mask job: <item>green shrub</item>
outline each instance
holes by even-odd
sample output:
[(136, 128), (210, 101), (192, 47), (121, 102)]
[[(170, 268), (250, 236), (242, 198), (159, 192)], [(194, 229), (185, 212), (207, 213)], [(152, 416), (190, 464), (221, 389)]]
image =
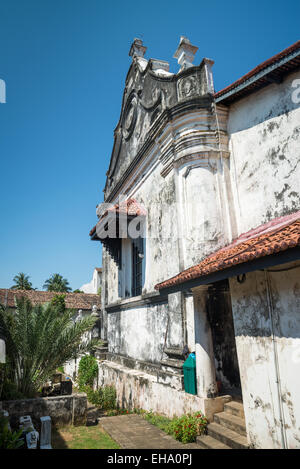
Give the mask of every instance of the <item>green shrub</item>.
[(9, 422), (7, 418), (2, 416), (0, 418), (0, 449), (17, 449), (24, 445), (24, 441), (21, 437), (23, 430), (21, 429), (15, 432), (12, 432), (9, 427)]
[(65, 294), (58, 294), (53, 297), (50, 302), (57, 310), (58, 311), (63, 314), (64, 313), (66, 309), (65, 302)]
[(106, 409), (114, 409), (116, 406), (116, 388), (115, 390), (114, 386), (105, 386), (102, 388), (103, 396), (103, 408)]
[(98, 373), (98, 364), (96, 358), (90, 355), (86, 355), (81, 358), (79, 365), (77, 381), (79, 390), (86, 392), (85, 387), (87, 386), (92, 388)]
[(112, 386), (105, 386), (94, 391), (90, 386), (86, 386), (82, 389), (87, 395), (88, 401), (98, 407), (104, 410), (112, 409), (116, 409), (116, 389)]
[[(3, 383), (1, 395), (1, 400), (15, 400), (24, 399), (25, 395), (22, 392), (18, 391), (17, 385), (9, 379), (5, 378)], [(31, 396), (29, 397), (33, 397), (35, 396)]]
[(184, 443), (195, 442), (197, 435), (204, 433), (208, 422), (201, 412), (197, 412), (193, 414), (193, 415), (189, 414), (181, 416), (182, 417), (172, 419), (169, 424), (167, 429), (167, 433), (171, 434), (175, 439)]

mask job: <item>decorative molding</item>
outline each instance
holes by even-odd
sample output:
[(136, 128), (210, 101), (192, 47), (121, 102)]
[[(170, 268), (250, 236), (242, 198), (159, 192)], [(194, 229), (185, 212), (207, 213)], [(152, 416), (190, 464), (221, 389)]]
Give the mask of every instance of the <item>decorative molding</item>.
[(188, 99), (192, 97), (197, 96), (199, 93), (199, 86), (198, 81), (196, 76), (192, 75), (181, 79), (177, 81), (178, 96), (179, 100)]
[(211, 111), (212, 96), (206, 95), (208, 96), (195, 97), (189, 100), (182, 101), (171, 108), (168, 108), (162, 111), (160, 115), (155, 119), (147, 134), (147, 138), (139, 149), (135, 157), (113, 187), (106, 185), (105, 201), (109, 202), (114, 199), (128, 177), (139, 162), (150, 152), (157, 140), (158, 135), (162, 134), (168, 123), (172, 123), (177, 118), (194, 111), (205, 110)]
[(131, 94), (127, 101), (125, 108), (122, 129), (123, 127), (123, 135), (126, 141), (127, 140), (131, 137), (131, 136), (134, 130), (137, 119), (137, 100), (134, 94)]

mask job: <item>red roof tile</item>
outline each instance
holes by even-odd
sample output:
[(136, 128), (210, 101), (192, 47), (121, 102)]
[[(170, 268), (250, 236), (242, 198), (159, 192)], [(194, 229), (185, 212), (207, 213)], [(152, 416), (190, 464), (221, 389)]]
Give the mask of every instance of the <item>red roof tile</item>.
[(223, 270), (230, 267), (292, 248), (300, 246), (300, 210), (292, 215), (281, 217), (250, 231), (242, 235), (229, 245), (212, 254), (198, 264), (190, 268), (167, 280), (156, 285), (155, 289), (160, 290), (169, 287), (181, 284), (189, 280), (204, 277), (214, 272)]
[(299, 40), (287, 48), (275, 55), (263, 62), (254, 68), (246, 74), (228, 86), (214, 94), (215, 98), (218, 98), (224, 94), (232, 90), (267, 67), (274, 64), (286, 56), (290, 54), (300, 48), (300, 40)]
[(73, 309), (92, 310), (92, 306), (95, 304), (100, 311), (101, 305), (101, 297), (96, 294), (74, 293), (63, 293), (43, 291), (29, 290), (20, 290), (4, 289), (0, 289), (0, 304), (10, 307), (15, 307), (15, 297), (19, 298), (23, 296), (27, 297), (31, 301), (33, 305), (42, 304), (50, 301), (55, 295), (60, 294), (65, 294), (65, 303), (67, 308)]
[[(102, 215), (98, 223), (99, 223), (110, 213), (120, 214), (130, 216), (146, 216), (146, 211), (134, 198), (130, 198), (126, 200), (125, 200), (119, 204), (120, 203), (118, 203), (111, 207), (106, 210)], [(90, 230), (89, 235), (91, 236), (96, 232), (96, 228), (97, 224)]]

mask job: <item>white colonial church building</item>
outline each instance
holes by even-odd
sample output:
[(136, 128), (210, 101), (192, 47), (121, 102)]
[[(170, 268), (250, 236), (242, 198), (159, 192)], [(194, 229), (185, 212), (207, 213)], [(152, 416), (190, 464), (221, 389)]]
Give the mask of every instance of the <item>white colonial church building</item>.
[[(115, 384), (120, 406), (137, 407), (172, 416), (202, 409), (209, 419), (208, 434), (202, 445), (210, 448), (216, 440), (229, 447), (284, 448), (300, 448), (300, 148), (300, 41), (267, 60), (221, 91), (215, 92), (213, 80), (213, 61), (205, 57), (198, 66), (193, 64), (197, 48), (182, 36), (175, 54), (179, 65), (178, 73), (170, 73), (168, 61), (145, 58), (146, 49), (141, 40), (135, 39), (129, 53), (132, 61), (126, 78), (120, 117), (114, 132), (114, 142), (102, 204), (97, 208), (98, 222), (90, 233), (91, 239), (103, 242), (101, 334), (109, 349), (99, 364), (99, 384)], [(197, 395), (184, 392), (182, 365), (186, 350), (196, 353)]]

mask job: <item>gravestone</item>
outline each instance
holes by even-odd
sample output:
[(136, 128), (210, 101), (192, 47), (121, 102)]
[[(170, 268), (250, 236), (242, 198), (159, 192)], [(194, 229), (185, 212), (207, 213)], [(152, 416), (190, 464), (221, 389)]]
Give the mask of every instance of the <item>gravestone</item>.
[(37, 445), (39, 437), (39, 433), (37, 431), (33, 430), (33, 431), (27, 433), (26, 436), (26, 440), (27, 448), (30, 449), (37, 449)]
[(19, 426), (20, 430), (22, 427), (23, 431), (27, 431), (30, 427), (31, 428), (33, 429), (33, 425), (31, 417), (28, 415), (20, 417), (19, 422), (20, 425)]
[(51, 418), (50, 416), (40, 417), (41, 425), (41, 430), (40, 445), (40, 449), (52, 449), (51, 442)]

